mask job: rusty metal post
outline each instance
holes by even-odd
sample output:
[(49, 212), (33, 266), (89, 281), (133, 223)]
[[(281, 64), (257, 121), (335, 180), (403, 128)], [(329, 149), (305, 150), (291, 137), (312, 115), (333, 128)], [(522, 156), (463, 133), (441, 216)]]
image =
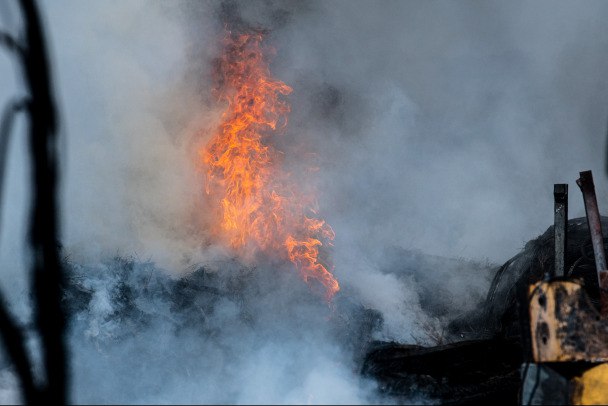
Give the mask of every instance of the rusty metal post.
[(565, 265), (565, 258), (567, 238), (568, 216), (568, 184), (554, 184), (554, 236), (555, 258), (555, 265), (551, 277), (558, 276), (566, 276)]
[(593, 180), (591, 171), (580, 172), (580, 178), (576, 181), (582, 192), (584, 200), (588, 226), (591, 238), (594, 253), (600, 293), (600, 298), (601, 312), (604, 316), (608, 315), (608, 274), (601, 222)]

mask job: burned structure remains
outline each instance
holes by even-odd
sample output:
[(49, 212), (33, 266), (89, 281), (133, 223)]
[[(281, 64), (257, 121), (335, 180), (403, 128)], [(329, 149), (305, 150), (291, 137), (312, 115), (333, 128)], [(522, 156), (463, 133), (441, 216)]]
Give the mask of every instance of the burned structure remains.
[(577, 182), (582, 191), (587, 217), (568, 220), (568, 184), (554, 185), (555, 208), (555, 223), (542, 235), (526, 244), (523, 250), (497, 270), (484, 306), (478, 311), (466, 315), (450, 324), (453, 335), (465, 332), (474, 339), (431, 348), (391, 343), (377, 343), (366, 356), (362, 372), (381, 381), (383, 390), (397, 397), (406, 396), (413, 390), (425, 389), (436, 399), (444, 403), (496, 402), (518, 404), (604, 404), (608, 402), (603, 386), (608, 378), (608, 334), (605, 248), (607, 244), (602, 232), (608, 225), (608, 217), (600, 217), (591, 171), (584, 171)]
[[(594, 202), (591, 174), (583, 171), (580, 182), (590, 216), (567, 220), (568, 191), (566, 185), (555, 185), (555, 223), (537, 238), (528, 242), (521, 252), (497, 269), (485, 300), (475, 309), (452, 321), (442, 343), (433, 347), (374, 341), (374, 333), (383, 322), (381, 314), (349, 299), (348, 291), (336, 297), (332, 311), (328, 314), (332, 334), (354, 354), (361, 376), (378, 383), (378, 394), (390, 401), (411, 401), (416, 394), (424, 394), (425, 399), (447, 404), (467, 404), (473, 402), (492, 402), (515, 404), (586, 404), (607, 402), (602, 386), (606, 378), (606, 360), (608, 356), (608, 323), (602, 312), (601, 272), (595, 271), (606, 247), (600, 230), (608, 228), (608, 217), (600, 217)], [(114, 340), (126, 340), (151, 324), (159, 315), (150, 311), (151, 303), (163, 303), (171, 328), (179, 334), (193, 328), (205, 337), (220, 335), (221, 327), (214, 320), (214, 314), (226, 300), (236, 303), (239, 310), (234, 321), (254, 329), (258, 295), (267, 288), (258, 273), (235, 262), (232, 271), (226, 269), (223, 276), (202, 267), (184, 278), (175, 279), (165, 276), (150, 263), (141, 263), (133, 259), (115, 258), (110, 267), (113, 277), (101, 283), (94, 283), (86, 276), (91, 270), (66, 260), (65, 265), (69, 277), (64, 289), (67, 309), (73, 324), (78, 322), (99, 294), (99, 286), (104, 285), (115, 307), (104, 319), (104, 323), (117, 323), (110, 341), (100, 335), (96, 345), (106, 348)], [(416, 266), (432, 266), (432, 258), (419, 259)], [(304, 289), (301, 299), (295, 291), (293, 300), (303, 300), (308, 295)], [(282, 273), (278, 271), (269, 280), (277, 281)]]

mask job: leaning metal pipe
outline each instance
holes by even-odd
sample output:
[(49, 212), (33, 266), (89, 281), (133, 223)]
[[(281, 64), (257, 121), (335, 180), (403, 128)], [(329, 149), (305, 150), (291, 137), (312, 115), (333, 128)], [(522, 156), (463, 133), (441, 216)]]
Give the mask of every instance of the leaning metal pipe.
[(601, 222), (594, 185), (592, 173), (591, 171), (580, 172), (580, 178), (576, 181), (582, 192), (584, 201), (588, 225), (593, 248), (600, 292), (600, 299), (601, 313), (608, 316), (608, 272), (606, 262), (606, 257), (604, 247), (604, 240), (602, 231)]

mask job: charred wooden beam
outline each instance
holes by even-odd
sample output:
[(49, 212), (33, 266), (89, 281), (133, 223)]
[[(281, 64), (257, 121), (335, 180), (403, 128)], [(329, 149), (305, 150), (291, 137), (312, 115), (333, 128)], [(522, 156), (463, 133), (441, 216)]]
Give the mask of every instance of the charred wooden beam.
[(593, 248), (600, 292), (600, 300), (601, 312), (604, 316), (608, 315), (608, 272), (606, 262), (606, 257), (604, 247), (604, 242), (599, 212), (593, 179), (591, 171), (580, 172), (580, 178), (576, 181), (581, 190), (583, 195), (588, 225)]
[(555, 264), (552, 277), (557, 276), (566, 276), (565, 265), (565, 258), (567, 238), (568, 206), (568, 184), (554, 184), (554, 233), (555, 255)]

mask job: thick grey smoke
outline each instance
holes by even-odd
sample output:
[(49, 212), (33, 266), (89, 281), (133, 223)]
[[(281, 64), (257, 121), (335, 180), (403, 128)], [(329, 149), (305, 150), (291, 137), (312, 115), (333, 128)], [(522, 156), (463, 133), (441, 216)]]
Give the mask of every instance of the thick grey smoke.
[[(600, 1), (476, 2), (419, 1), (379, 2), (349, 0), (326, 2), (226, 2), (245, 23), (271, 29), (268, 39), (277, 50), (272, 66), (274, 75), (293, 87), (291, 123), (283, 141), (287, 161), (297, 179), (298, 169), (313, 166), (320, 168), (301, 183), (318, 189), (319, 211), (337, 233), (332, 255), (345, 298), (381, 313), (385, 322), (372, 338), (432, 344), (429, 331), (440, 330), (456, 309), (472, 309), (484, 295), (490, 275), (488, 262), (503, 262), (552, 222), (552, 183), (569, 182), (571, 217), (583, 214), (583, 205), (574, 182), (580, 170), (593, 169), (601, 209), (608, 198), (604, 168), (607, 114), (608, 4)], [(325, 321), (326, 312), (291, 275), (271, 284), (264, 275), (253, 279), (259, 296), (217, 299), (210, 315), (201, 310), (204, 328), (183, 322), (161, 293), (174, 283), (158, 274), (185, 275), (201, 264), (221, 275), (235, 275), (229, 252), (209, 241), (201, 172), (196, 166), (196, 150), (216, 127), (222, 109), (211, 98), (212, 61), (216, 56), (226, 10), (219, 2), (183, 2), (108, 1), (93, 3), (66, 0), (44, 3), (64, 120), (65, 152), (63, 188), (64, 248), (92, 296), (89, 307), (80, 310), (72, 332), (76, 402), (143, 402), (354, 403), (372, 400), (373, 384), (358, 379), (355, 360)], [(0, 240), (3, 288), (9, 291), (15, 308), (27, 318), (24, 240), (26, 162), (21, 138), (16, 136), (12, 145)], [(115, 292), (122, 283), (135, 288), (132, 301), (148, 321), (129, 330), (128, 321), (116, 319), (121, 309)], [(9, 60), (0, 53), (0, 101), (19, 91)], [(113, 256), (134, 256), (137, 264), (126, 281), (121, 282)], [(0, 388), (11, 388), (12, 378), (6, 370), (0, 373)], [(158, 297), (149, 292), (145, 275), (155, 275)], [(481, 260), (476, 263), (445, 257)]]

